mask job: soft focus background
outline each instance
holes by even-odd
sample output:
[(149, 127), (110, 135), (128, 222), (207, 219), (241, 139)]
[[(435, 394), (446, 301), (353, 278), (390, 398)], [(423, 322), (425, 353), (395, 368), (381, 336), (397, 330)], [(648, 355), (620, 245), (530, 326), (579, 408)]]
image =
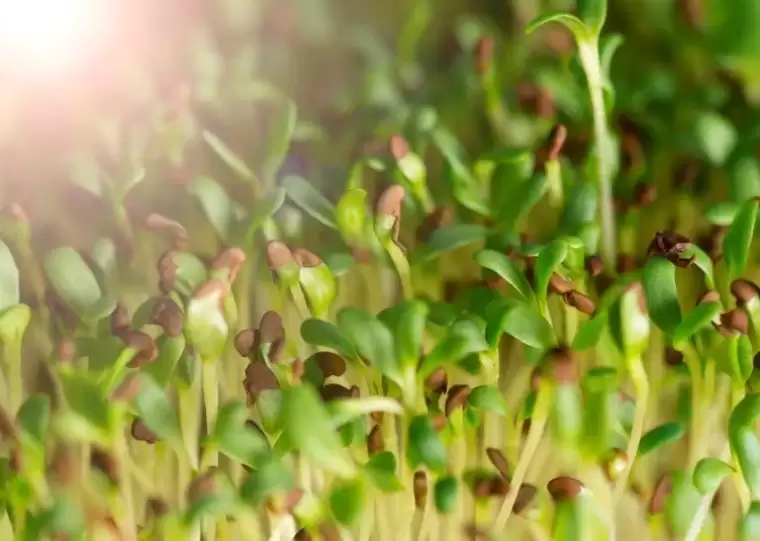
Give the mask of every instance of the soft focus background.
[[(292, 146), (286, 168), (296, 169), (328, 194), (341, 190), (351, 163), (365, 143), (415, 126), (417, 132), (435, 113), (474, 155), (497, 146), (530, 145), (558, 120), (568, 123), (575, 144), (583, 146), (590, 126), (587, 96), (568, 33), (556, 26), (526, 38), (522, 30), (534, 16), (552, 10), (574, 10), (574, 0), (145, 0), (97, 5), (72, 38), (59, 28), (60, 38), (30, 52), (36, 34), (56, 30), (56, 18), (42, 15), (52, 6), (78, 0), (37, 1), (31, 10), (17, 7), (25, 2), (3, 2), (0, 59), (0, 203), (19, 202), (33, 224), (37, 241), (49, 247), (63, 241), (90, 244), (89, 236), (117, 226), (102, 178), (143, 179), (125, 197), (128, 219), (136, 224), (148, 209), (180, 217), (188, 203), (175, 194), (198, 171), (210, 172), (233, 193), (240, 189), (199, 138), (202, 129), (212, 130), (256, 168), (278, 119), (271, 92), (293, 99), (298, 108), (297, 142)], [(611, 0), (606, 33), (626, 35), (611, 68), (617, 103), (612, 120), (617, 130), (636, 134), (640, 148), (629, 148), (625, 159), (641, 161), (640, 175), (667, 176), (668, 154), (704, 154), (702, 137), (739, 137), (752, 147), (756, 110), (750, 106), (759, 96), (760, 3), (753, 0)], [(495, 133), (486, 117), (483, 92), (473, 58), (473, 45), (482, 34), (495, 39), (500, 91), (507, 116), (504, 133)], [(536, 84), (551, 102), (541, 103), (524, 83)], [(17, 39), (21, 17), (29, 29), (25, 46)], [(741, 166), (757, 172), (754, 153)], [(427, 156), (434, 172), (437, 156)]]

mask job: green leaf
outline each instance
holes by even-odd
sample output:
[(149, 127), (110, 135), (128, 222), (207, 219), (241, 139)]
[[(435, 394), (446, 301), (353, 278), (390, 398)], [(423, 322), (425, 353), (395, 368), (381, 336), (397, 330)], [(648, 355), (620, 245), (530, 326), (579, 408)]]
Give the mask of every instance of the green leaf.
[(175, 284), (174, 285), (176, 291), (181, 295), (188, 298), (208, 277), (208, 272), (202, 261), (194, 254), (187, 252), (172, 252), (170, 257), (176, 268)]
[(396, 470), (397, 464), (395, 456), (390, 451), (385, 451), (377, 454), (370, 458), (368, 462), (364, 465), (364, 470), (376, 488), (383, 492), (387, 493), (396, 492), (402, 490), (403, 486), (396, 475)]
[(285, 201), (286, 193), (285, 188), (278, 187), (259, 200), (254, 204), (253, 209), (250, 214), (246, 236), (246, 241), (250, 243), (256, 230), (257, 230), (279, 210)]
[(377, 317), (393, 332), (396, 354), (403, 368), (416, 368), (421, 354), (425, 328), (429, 311), (428, 305), (422, 301), (412, 300), (398, 304), (380, 313)]
[(185, 334), (189, 343), (196, 351), (202, 360), (206, 362), (216, 361), (222, 354), (226, 346), (229, 328), (222, 309), (222, 303), (228, 294), (220, 281), (211, 280), (197, 290), (188, 303), (186, 311)]
[(371, 363), (383, 375), (399, 383), (401, 376), (400, 366), (395, 354), (395, 347), (393, 334), (379, 319), (362, 309), (353, 307), (346, 307), (341, 310), (337, 317), (337, 323), (342, 335), (346, 337), (360, 355)]
[(162, 440), (171, 441), (178, 441), (180, 437), (180, 428), (178, 416), (169, 399), (166, 392), (149, 374), (141, 373), (139, 380), (139, 390), (133, 401), (133, 405), (137, 414), (151, 431)]
[(742, 519), (739, 525), (739, 534), (741, 541), (752, 541), (760, 538), (760, 501), (752, 501), (746, 515)]
[(236, 401), (225, 404), (219, 409), (215, 425), (211, 437), (210, 443), (218, 447), (223, 454), (240, 463), (255, 467), (258, 458), (269, 451), (268, 443), (261, 434), (247, 427), (245, 423), (247, 414), (246, 406), (241, 402)]
[[(222, 186), (213, 179), (205, 175), (200, 175), (194, 179), (189, 187), (189, 192), (193, 194), (197, 198), (204, 213), (219, 237), (223, 240), (228, 241), (235, 222), (236, 214), (236, 205)], [(237, 215), (240, 216), (239, 211)]]
[(738, 135), (736, 129), (727, 119), (716, 113), (708, 112), (700, 115), (696, 121), (695, 132), (700, 149), (711, 163), (718, 166), (723, 165), (730, 154), (736, 145), (738, 139)]
[(467, 399), (467, 403), (468, 407), (478, 410), (492, 412), (503, 416), (507, 416), (507, 407), (504, 398), (496, 387), (491, 385), (482, 385), (474, 388), (471, 392)]
[(721, 304), (717, 302), (702, 302), (686, 315), (673, 332), (673, 343), (677, 345), (687, 340), (710, 324), (722, 310)]
[(754, 393), (745, 396), (733, 410), (729, 419), (728, 432), (732, 455), (738, 463), (742, 475), (751, 493), (754, 500), (760, 499), (760, 440), (755, 433), (755, 423), (760, 415), (760, 394)]
[(182, 355), (185, 350), (186, 342), (184, 335), (180, 335), (172, 338), (164, 333), (155, 340), (158, 348), (158, 356), (153, 362), (144, 366), (141, 370), (151, 375), (161, 387), (169, 385), (169, 383), (175, 368)]
[(729, 475), (734, 471), (732, 467), (724, 462), (714, 458), (708, 457), (700, 460), (696, 465), (693, 476), (693, 481), (694, 485), (702, 494), (707, 495), (711, 494), (717, 491), (723, 479)]
[(740, 207), (740, 205), (734, 202), (728, 201), (714, 204), (707, 208), (704, 213), (705, 218), (712, 224), (727, 227), (733, 222)]
[(661, 257), (654, 257), (647, 262), (643, 271), (642, 281), (644, 289), (649, 313), (653, 322), (666, 333), (673, 333), (681, 321), (681, 311), (678, 299), (675, 277), (675, 266), (666, 259)]
[(21, 407), (17, 415), (17, 420), (21, 430), (33, 439), (37, 445), (44, 446), (50, 421), (50, 402), (47, 396), (41, 395), (33, 395), (26, 400)]
[(447, 459), (446, 448), (438, 437), (430, 420), (426, 415), (419, 415), (411, 419), (408, 429), (408, 451), (407, 458), (409, 466), (414, 470), (421, 464), (436, 472), (440, 472), (446, 469), (447, 463)]
[(335, 219), (335, 208), (320, 192), (316, 190), (310, 182), (298, 176), (288, 176), (282, 181), (282, 185), (285, 189), (290, 200), (302, 210), (313, 218), (331, 229), (338, 229)]
[(638, 451), (637, 458), (644, 456), (658, 448), (678, 440), (685, 434), (686, 430), (683, 424), (676, 422), (672, 422), (663, 424), (650, 430), (644, 434), (641, 440)]
[(494, 216), (494, 222), (500, 226), (503, 230), (513, 230), (517, 227), (520, 220), (526, 217), (533, 208), (541, 199), (549, 186), (548, 176), (542, 173), (538, 173), (527, 181), (514, 188), (510, 194), (503, 202)]
[(294, 487), (294, 481), (292, 472), (282, 461), (272, 456), (267, 459), (254, 470), (244, 482), (240, 491), (242, 500), (252, 506), (261, 506), (268, 496), (282, 492), (286, 492)]
[(357, 469), (344, 448), (337, 434), (333, 428), (330, 418), (315, 390), (308, 386), (297, 386), (283, 391), (282, 414), (284, 434), (288, 441), (308, 459), (316, 465), (340, 476), (352, 476)]
[(202, 134), (204, 139), (209, 146), (242, 180), (253, 181), (256, 179), (255, 175), (242, 159), (235, 155), (223, 141), (217, 136), (205, 129)]
[(39, 531), (43, 534), (62, 536), (73, 538), (79, 537), (84, 531), (86, 524), (85, 516), (80, 507), (76, 502), (75, 498), (65, 493), (59, 493), (55, 495), (51, 505), (44, 509), (39, 516)]
[(574, 35), (577, 41), (587, 41), (591, 36), (591, 30), (586, 26), (582, 20), (570, 14), (564, 13), (552, 13), (537, 17), (526, 27), (525, 34), (530, 34), (543, 25), (553, 22), (560, 23), (570, 30)]
[(374, 412), (381, 412), (393, 415), (400, 415), (404, 412), (402, 406), (395, 400), (391, 398), (380, 396), (366, 396), (368, 397), (336, 399), (329, 403), (327, 407), (331, 415), (332, 420), (331, 424), (336, 428), (345, 424)]
[(595, 35), (599, 35), (606, 19), (607, 13), (607, 0), (578, 0), (578, 10), (580, 15), (580, 19), (584, 22), (587, 28)]
[(105, 434), (109, 432), (111, 420), (110, 406), (97, 382), (87, 374), (68, 372), (62, 372), (60, 376), (63, 392), (69, 407), (74, 413), (95, 428)]
[(9, 248), (4, 242), (0, 241), (0, 312), (20, 303), (19, 272), (12, 254)]
[(458, 481), (454, 476), (448, 475), (438, 479), (435, 484), (434, 491), (434, 498), (436, 510), (442, 514), (447, 514), (451, 512), (456, 505), (458, 497)]
[(329, 496), (329, 507), (332, 514), (339, 523), (347, 527), (353, 527), (363, 515), (366, 497), (366, 490), (363, 480), (358, 478), (347, 480), (340, 480), (331, 488)]
[(725, 262), (729, 273), (729, 279), (733, 279), (740, 275), (746, 266), (751, 245), (757, 216), (758, 206), (758, 202), (754, 200), (748, 200), (742, 204), (733, 221), (729, 227), (723, 242), (723, 249)]
[(552, 275), (560, 264), (564, 261), (568, 253), (568, 245), (564, 240), (558, 239), (546, 245), (540, 252), (535, 263), (535, 275), (536, 293), (539, 303), (539, 307), (546, 307), (548, 291), (548, 285)]
[(731, 202), (719, 203), (710, 208), (712, 212), (710, 216), (705, 215), (711, 223), (728, 226), (733, 220), (733, 216), (738, 209), (739, 205), (747, 200), (760, 196), (760, 168), (754, 154), (749, 153), (729, 162), (726, 174), (729, 182)]
[(714, 276), (714, 267), (711, 257), (698, 246), (693, 244), (683, 252), (682, 257), (688, 258), (694, 256), (694, 265), (701, 270), (705, 278), (705, 284), (710, 289), (715, 289)]
[(331, 349), (347, 359), (357, 359), (358, 357), (356, 350), (338, 327), (329, 322), (314, 318), (304, 320), (300, 327), (301, 336), (307, 344), (318, 347), (323, 347)]
[(102, 294), (100, 287), (92, 271), (73, 247), (62, 247), (53, 251), (46, 257), (44, 266), (47, 278), (53, 288), (69, 307), (79, 315), (83, 315), (100, 301)]
[(564, 232), (568, 234), (579, 234), (587, 224), (594, 222), (596, 216), (598, 204), (598, 187), (593, 182), (579, 182), (573, 186), (568, 195), (562, 218), (561, 225)]
[(487, 234), (486, 228), (477, 224), (457, 224), (451, 226), (440, 228), (434, 231), (431, 235), (428, 243), (429, 248), (439, 253), (449, 252), (472, 244), (484, 242)]
[(367, 213), (366, 202), (367, 192), (362, 189), (354, 188), (347, 190), (340, 199), (335, 210), (335, 218), (339, 230), (346, 243), (352, 246), (362, 246), (364, 243), (364, 238), (367, 222)]
[(487, 316), (486, 340), (491, 347), (496, 347), (502, 334), (508, 334), (528, 346), (539, 349), (545, 349), (552, 346), (556, 340), (553, 330), (546, 320), (531, 305), (512, 299), (497, 299), (488, 307)]
[(30, 323), (32, 314), (30, 308), (24, 304), (18, 304), (0, 313), (0, 343), (10, 344), (17, 343), (21, 343)]
[(524, 273), (513, 260), (504, 254), (491, 250), (483, 250), (474, 254), (474, 259), (479, 265), (496, 273), (518, 292), (521, 296), (527, 300), (532, 300), (533, 294), (530, 285)]
[(279, 102), (276, 114), (269, 131), (268, 138), (268, 146), (263, 168), (264, 176), (265, 179), (272, 179), (280, 169), (291, 143), (292, 138), (296, 127), (297, 115), (297, 108), (295, 103), (289, 99), (283, 102)]
[(597, 310), (597, 313), (590, 319), (583, 322), (579, 328), (573, 340), (572, 347), (575, 350), (582, 351), (587, 350), (593, 347), (598, 343), (607, 324), (609, 315), (607, 311), (601, 311)]
[(485, 339), (482, 321), (476, 316), (469, 315), (462, 317), (453, 323), (446, 334), (423, 360), (419, 368), (419, 376), (424, 379), (441, 366), (459, 361), (470, 355), (484, 351), (488, 349), (488, 344)]

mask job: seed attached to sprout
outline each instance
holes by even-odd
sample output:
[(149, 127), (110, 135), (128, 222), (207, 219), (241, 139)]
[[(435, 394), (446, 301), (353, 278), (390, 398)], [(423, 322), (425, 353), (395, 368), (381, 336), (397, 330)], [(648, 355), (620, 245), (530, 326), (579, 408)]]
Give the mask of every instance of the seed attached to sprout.
[(455, 410), (463, 406), (464, 403), (469, 396), (472, 390), (469, 386), (462, 384), (453, 386), (449, 389), (445, 406), (445, 410), (446, 416), (451, 416)]
[(548, 483), (547, 488), (553, 500), (557, 502), (573, 500), (578, 497), (584, 488), (582, 483), (578, 480), (572, 477), (566, 476), (561, 476), (553, 479)]
[(428, 481), (426, 473), (423, 471), (417, 471), (414, 473), (413, 484), (413, 494), (416, 508), (420, 510), (424, 510), (427, 504), (428, 486)]

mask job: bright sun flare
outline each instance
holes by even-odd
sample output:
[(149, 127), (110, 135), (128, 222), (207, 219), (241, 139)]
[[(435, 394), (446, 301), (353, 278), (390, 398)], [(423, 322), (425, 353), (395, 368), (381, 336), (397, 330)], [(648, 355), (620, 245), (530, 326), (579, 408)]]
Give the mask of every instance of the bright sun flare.
[(22, 63), (32, 68), (41, 67), (49, 67), (68, 63), (86, 46), (97, 27), (95, 12), (96, 0), (0, 0), (0, 53), (15, 62)]

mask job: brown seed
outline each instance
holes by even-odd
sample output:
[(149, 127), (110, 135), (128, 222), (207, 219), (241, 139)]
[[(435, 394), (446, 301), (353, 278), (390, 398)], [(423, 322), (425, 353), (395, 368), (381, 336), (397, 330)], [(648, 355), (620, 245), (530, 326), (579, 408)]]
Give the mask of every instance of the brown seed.
[(438, 368), (429, 376), (425, 380), (425, 387), (438, 394), (446, 392), (448, 385), (448, 381), (446, 371), (442, 368)]
[(548, 367), (551, 371), (551, 376), (554, 381), (560, 384), (574, 384), (578, 382), (578, 378), (577, 363), (572, 350), (566, 346), (559, 346), (552, 349), (547, 355)]
[(324, 402), (330, 402), (337, 399), (344, 399), (352, 397), (352, 390), (338, 384), (326, 384), (320, 390), (320, 395)]
[(293, 378), (296, 382), (300, 382), (305, 373), (306, 368), (305, 363), (302, 359), (296, 358), (291, 365), (291, 373)]
[(0, 436), (3, 440), (16, 441), (18, 434), (18, 428), (15, 419), (10, 415), (8, 411), (1, 407), (0, 408)]
[(239, 248), (230, 248), (223, 251), (211, 264), (211, 268), (215, 270), (227, 269), (229, 273), (229, 282), (234, 282), (237, 275), (245, 262), (246, 258), (245, 252)]
[(576, 290), (572, 290), (567, 292), (562, 296), (565, 303), (583, 313), (589, 315), (593, 315), (596, 309), (595, 303), (586, 295)]
[(131, 427), (131, 435), (135, 440), (144, 442), (150, 444), (154, 444), (160, 440), (145, 424), (141, 419), (135, 418)]
[(368, 436), (367, 443), (367, 447), (369, 455), (372, 456), (383, 451), (384, 451), (384, 445), (381, 427), (377, 425), (373, 427)]
[(622, 253), (618, 254), (617, 261), (616, 269), (619, 274), (626, 274), (635, 271), (638, 265), (637, 260), (635, 256), (631, 254)]
[(269, 268), (274, 271), (277, 271), (285, 266), (295, 262), (293, 254), (289, 248), (283, 243), (279, 241), (270, 241), (267, 245), (267, 260)]
[(301, 248), (297, 248), (293, 250), (293, 255), (294, 259), (298, 265), (302, 268), (315, 268), (322, 264), (322, 260), (315, 254), (305, 249)]
[(303, 528), (296, 533), (293, 539), (293, 541), (312, 541), (312, 537), (310, 533), (304, 528)]
[(192, 503), (199, 501), (205, 497), (213, 496), (217, 489), (217, 468), (212, 468), (194, 478), (186, 490), (188, 500)]
[(679, 267), (687, 267), (695, 260), (695, 255), (687, 258), (682, 257), (683, 252), (692, 245), (690, 239), (671, 230), (657, 232), (650, 244), (648, 250), (649, 256), (658, 255), (666, 258)]
[(119, 336), (130, 329), (131, 321), (127, 308), (121, 303), (117, 303), (117, 306), (111, 314), (109, 319), (111, 332), (114, 336)]
[(544, 118), (553, 117), (555, 113), (554, 101), (552, 95), (544, 89), (536, 86), (530, 83), (521, 83), (517, 90), (517, 99), (519, 108), (524, 111), (536, 114), (538, 116)]
[(555, 502), (566, 501), (575, 499), (580, 494), (584, 487), (580, 481), (574, 478), (567, 476), (561, 476), (553, 479), (548, 483), (547, 488), (551, 496)]
[(281, 316), (275, 311), (267, 311), (262, 317), (259, 324), (259, 332), (262, 343), (272, 343), (279, 339), (284, 338), (285, 333)]
[(169, 337), (176, 337), (182, 334), (184, 327), (184, 317), (181, 308), (169, 297), (160, 297), (157, 301), (154, 307), (151, 319), (152, 323), (160, 326)]
[(475, 479), (474, 484), (472, 488), (474, 497), (477, 499), (483, 499), (488, 498), (491, 494), (491, 481), (492, 477), (485, 475), (480, 475)]
[(102, 472), (110, 480), (112, 484), (117, 485), (120, 479), (120, 473), (118, 464), (116, 460), (108, 451), (98, 448), (93, 448), (91, 452), (90, 463), (92, 467)]
[(503, 497), (507, 495), (510, 489), (510, 485), (509, 481), (504, 478), (500, 476), (495, 476), (491, 478), (489, 485), (489, 491), (491, 496), (498, 497)]
[(177, 221), (168, 218), (156, 213), (151, 213), (146, 220), (146, 224), (149, 229), (154, 231), (167, 233), (171, 235), (175, 243), (182, 246), (186, 246), (188, 239), (188, 235), (187, 231), (183, 225)]
[(529, 484), (524, 484), (520, 486), (514, 506), (514, 513), (519, 514), (527, 508), (534, 500), (537, 493), (537, 487)]
[(403, 187), (399, 185), (392, 185), (382, 192), (376, 206), (375, 211), (378, 216), (391, 216), (398, 219), (401, 216), (402, 202), (405, 196), (405, 191)]
[(640, 208), (650, 206), (654, 201), (657, 194), (657, 190), (655, 185), (647, 183), (639, 183), (634, 190), (634, 201), (636, 206)]
[(136, 353), (129, 365), (131, 368), (138, 368), (146, 365), (154, 361), (158, 355), (158, 348), (153, 338), (141, 331), (128, 330), (121, 333), (120, 337), (126, 345), (136, 351)]
[(284, 351), (285, 345), (284, 339), (279, 339), (272, 343), (269, 349), (268, 356), (270, 362), (274, 364), (278, 364), (282, 359), (282, 355)]
[(59, 444), (54, 448), (49, 465), (49, 469), (55, 479), (59, 482), (65, 484), (76, 482), (79, 471), (79, 464), (78, 457), (72, 448), (63, 444)]
[(555, 272), (551, 276), (549, 282), (549, 291), (556, 294), (563, 295), (571, 291), (572, 290), (572, 286), (571, 282)]
[(150, 515), (156, 518), (160, 518), (168, 514), (170, 509), (169, 505), (164, 499), (157, 497), (153, 497), (148, 499), (146, 506), (148, 511)]
[(668, 366), (674, 367), (678, 366), (683, 363), (683, 354), (679, 351), (671, 347), (666, 347), (664, 356), (665, 362)]
[(25, 466), (24, 455), (20, 447), (21, 446), (14, 446), (11, 451), (10, 454), (9, 466), (12, 472), (18, 474), (22, 474)]
[(459, 384), (451, 387), (448, 392), (445, 407), (446, 417), (451, 416), (456, 409), (462, 406), (471, 393), (471, 388), (464, 384)]
[(720, 294), (716, 291), (712, 290), (708, 290), (698, 299), (697, 304), (713, 302), (721, 302)]
[(319, 533), (323, 541), (340, 541), (341, 539), (340, 531), (338, 529), (336, 525), (329, 523), (325, 523), (319, 526)]
[(602, 260), (599, 255), (593, 255), (586, 258), (585, 262), (585, 266), (587, 271), (592, 277), (596, 277), (600, 275), (604, 269), (604, 265)]
[(430, 417), (431, 423), (435, 431), (439, 432), (445, 428), (448, 424), (448, 420), (446, 416), (441, 413), (433, 413)]
[(733, 331), (746, 335), (749, 331), (749, 319), (746, 311), (740, 308), (735, 308), (720, 315), (721, 327)]
[(327, 351), (321, 351), (313, 355), (314, 360), (319, 367), (325, 378), (335, 376), (340, 377), (346, 372), (346, 364), (344, 359), (336, 353)]
[(486, 449), (487, 456), (492, 464), (499, 472), (504, 479), (509, 480), (510, 476), (508, 463), (506, 457), (502, 451), (495, 448), (491, 447)]
[(426, 473), (423, 471), (417, 471), (414, 473), (413, 484), (413, 491), (416, 509), (424, 510), (427, 504), (428, 486), (428, 481)]
[(615, 483), (625, 471), (629, 461), (626, 452), (621, 449), (615, 448), (610, 453), (610, 455), (603, 461), (603, 468), (608, 480)]
[(672, 478), (670, 474), (666, 473), (661, 476), (654, 489), (649, 502), (648, 510), (650, 515), (661, 514), (664, 510), (667, 497), (671, 494), (672, 486)]
[(493, 37), (487, 36), (481, 36), (477, 41), (475, 45), (475, 61), (477, 70), (481, 74), (485, 74), (489, 72), (493, 63), (494, 45)]
[(124, 379), (112, 393), (111, 396), (111, 400), (116, 401), (130, 401), (136, 397), (141, 388), (141, 379), (135, 374), (129, 374)]
[(234, 340), (234, 344), (237, 351), (242, 357), (250, 357), (254, 350), (258, 348), (260, 341), (258, 337), (258, 330), (252, 329), (244, 329), (238, 333)]
[(271, 390), (277, 390), (280, 388), (279, 383), (275, 375), (269, 367), (262, 361), (251, 361), (246, 368), (246, 375), (244, 381), (244, 387), (250, 399), (255, 399), (262, 391)]
[(731, 291), (735, 298), (738, 306), (743, 306), (757, 298), (760, 293), (760, 288), (754, 283), (745, 279), (736, 279), (731, 284)]
[(405, 157), (409, 153), (410, 149), (409, 144), (406, 139), (402, 136), (397, 134), (390, 137), (389, 142), (389, 148), (391, 156), (397, 161), (399, 161)]
[(567, 138), (568, 133), (566, 127), (562, 124), (557, 124), (552, 130), (548, 139), (549, 144), (548, 147), (549, 148), (547, 157), (550, 161), (558, 158)]
[(463, 528), (463, 532), (467, 541), (490, 541), (488, 534), (483, 530), (478, 528), (475, 524), (468, 524)]

